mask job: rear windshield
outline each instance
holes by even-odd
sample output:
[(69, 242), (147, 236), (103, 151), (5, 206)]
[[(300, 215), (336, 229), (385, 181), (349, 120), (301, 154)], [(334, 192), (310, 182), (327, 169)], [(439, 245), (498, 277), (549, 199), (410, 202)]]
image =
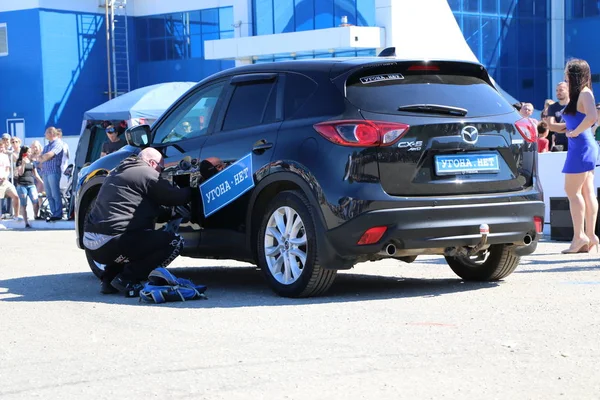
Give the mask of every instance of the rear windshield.
[(429, 72), (422, 74), (412, 72), (376, 74), (364, 73), (350, 77), (346, 83), (347, 97), (352, 104), (365, 111), (392, 114), (399, 114), (411, 111), (399, 111), (398, 108), (416, 105), (431, 105), (455, 107), (467, 110), (466, 117), (477, 117), (502, 114), (514, 112), (513, 108), (497, 91), (481, 78), (473, 76), (446, 74), (437, 74)]

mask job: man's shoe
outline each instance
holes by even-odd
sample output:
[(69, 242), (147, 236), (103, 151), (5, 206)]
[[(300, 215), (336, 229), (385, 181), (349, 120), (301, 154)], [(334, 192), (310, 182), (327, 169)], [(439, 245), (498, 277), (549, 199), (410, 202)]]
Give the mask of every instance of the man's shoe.
[(46, 222), (53, 222), (62, 220), (62, 218), (60, 217), (48, 217), (46, 220)]
[(116, 288), (112, 286), (110, 281), (102, 281), (101, 284), (101, 290), (100, 290), (102, 294), (114, 294), (119, 292)]
[(111, 281), (111, 285), (119, 291), (125, 295), (125, 297), (139, 297), (139, 293), (144, 286), (138, 281), (132, 281), (124, 279), (120, 274)]

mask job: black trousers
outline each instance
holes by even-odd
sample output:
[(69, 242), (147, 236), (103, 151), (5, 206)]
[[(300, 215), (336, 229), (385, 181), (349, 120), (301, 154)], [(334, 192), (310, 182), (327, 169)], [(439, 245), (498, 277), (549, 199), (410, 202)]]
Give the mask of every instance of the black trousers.
[(146, 230), (134, 232), (128, 232), (112, 239), (97, 250), (90, 250), (93, 260), (106, 265), (105, 271), (102, 277), (102, 281), (110, 281), (120, 273), (125, 280), (136, 281), (142, 281), (147, 279), (149, 273), (156, 268), (168, 266), (179, 254), (184, 244), (183, 238), (175, 233), (161, 230)]

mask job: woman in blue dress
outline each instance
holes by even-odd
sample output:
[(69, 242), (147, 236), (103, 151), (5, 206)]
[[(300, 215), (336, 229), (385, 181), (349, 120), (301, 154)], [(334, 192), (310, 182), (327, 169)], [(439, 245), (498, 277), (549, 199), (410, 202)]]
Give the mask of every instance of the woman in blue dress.
[(590, 67), (586, 61), (578, 59), (568, 61), (565, 72), (565, 79), (569, 88), (570, 101), (563, 111), (563, 119), (566, 125), (566, 135), (568, 139), (568, 150), (564, 167), (562, 172), (565, 173), (565, 190), (569, 200), (574, 232), (573, 239), (569, 248), (562, 253), (569, 253), (588, 252), (593, 249), (598, 250), (599, 240), (595, 234), (595, 230), (598, 207), (594, 184), (594, 170), (598, 164), (599, 147), (594, 138), (591, 128), (597, 119), (597, 113), (592, 87)]

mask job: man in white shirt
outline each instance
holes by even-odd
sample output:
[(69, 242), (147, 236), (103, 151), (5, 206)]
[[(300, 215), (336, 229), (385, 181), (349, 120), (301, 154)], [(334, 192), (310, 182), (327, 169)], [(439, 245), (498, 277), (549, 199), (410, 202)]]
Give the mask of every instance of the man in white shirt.
[[(63, 155), (61, 165), (60, 189), (63, 193), (68, 189), (68, 182), (69, 178), (63, 174), (64, 173), (69, 164), (70, 158), (70, 154), (69, 147), (67, 143), (63, 141)], [(58, 137), (62, 140), (63, 136), (62, 129), (58, 128), (56, 129)]]

